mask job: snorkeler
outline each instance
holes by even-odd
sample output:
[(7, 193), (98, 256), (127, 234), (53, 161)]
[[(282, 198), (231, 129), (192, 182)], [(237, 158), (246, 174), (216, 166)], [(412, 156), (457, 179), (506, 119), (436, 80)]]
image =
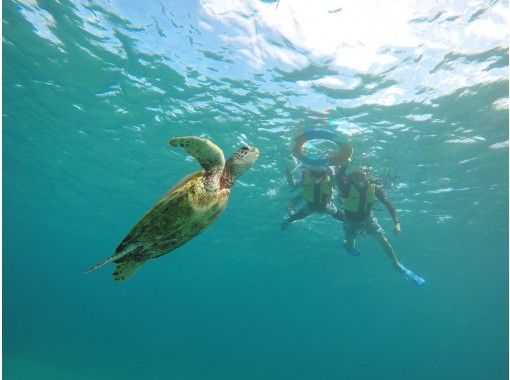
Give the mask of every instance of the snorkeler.
[[(292, 199), (291, 204), (290, 216), (281, 224), (281, 229), (284, 230), (293, 222), (304, 218), (314, 213), (326, 213), (339, 220), (343, 220), (344, 216), (343, 212), (338, 210), (332, 201), (333, 191), (333, 180), (334, 176), (332, 170), (318, 167), (311, 167), (304, 170), (302, 176), (302, 180), (295, 182), (289, 169), (286, 173), (288, 184), (293, 188), (300, 188), (301, 192), (298, 196)], [(294, 208), (302, 198), (306, 203), (297, 213)]]
[(393, 263), (396, 269), (408, 279), (418, 285), (421, 285), (426, 281), (412, 271), (404, 267), (399, 261), (393, 248), (389, 242), (382, 227), (380, 226), (372, 212), (372, 206), (378, 199), (387, 208), (393, 220), (394, 225), (393, 230), (396, 235), (400, 234), (401, 230), (400, 222), (395, 208), (385, 195), (380, 187), (368, 178), (366, 173), (366, 169), (362, 167), (358, 167), (350, 174), (346, 175), (346, 165), (337, 167), (335, 175), (337, 183), (341, 196), (344, 200), (343, 206), (345, 218), (343, 225), (345, 236), (344, 246), (348, 253), (357, 257), (360, 253), (355, 246), (359, 232), (373, 234)]

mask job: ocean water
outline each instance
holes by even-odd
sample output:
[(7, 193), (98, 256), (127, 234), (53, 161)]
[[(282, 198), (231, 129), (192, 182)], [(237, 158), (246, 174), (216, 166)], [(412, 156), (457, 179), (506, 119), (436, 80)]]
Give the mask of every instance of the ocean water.
[[(3, 379), (116, 379), (504, 379), (508, 377), (508, 129), (509, 125), (508, 39), (509, 9), (507, 1), (368, 2), (344, 1), (133, 1), (3, 0), (3, 16), (3, 284)], [(400, 214), (402, 233), (397, 238), (391, 234), (391, 218), (381, 204), (374, 211), (402, 262), (428, 280), (424, 287), (414, 286), (399, 275), (371, 236), (359, 238), (360, 257), (348, 256), (342, 248), (343, 234), (341, 223), (325, 215), (313, 215), (280, 231), (292, 193), (285, 181), (284, 170), (297, 164), (291, 153), (294, 137), (308, 127), (323, 127), (349, 135), (354, 149), (353, 164), (369, 166)], [(182, 151), (168, 146), (169, 138), (187, 135), (209, 137), (224, 150), (226, 158), (245, 143), (259, 148), (261, 155), (255, 166), (234, 185), (228, 208), (215, 224), (175, 252), (147, 264), (131, 279), (120, 284), (111, 280), (112, 265), (85, 275), (84, 270), (112, 253), (129, 229), (164, 192), (200, 166)]]

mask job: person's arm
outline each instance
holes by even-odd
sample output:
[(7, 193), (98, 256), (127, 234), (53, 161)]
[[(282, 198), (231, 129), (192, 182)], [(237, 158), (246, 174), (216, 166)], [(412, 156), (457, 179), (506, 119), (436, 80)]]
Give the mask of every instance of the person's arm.
[(393, 205), (387, 198), (383, 192), (380, 188), (376, 187), (376, 191), (375, 194), (378, 200), (386, 207), (392, 218), (394, 223), (394, 230), (395, 234), (399, 234), (401, 230), (400, 225), (400, 224), (395, 207)]
[(294, 178), (293, 180), (292, 172), (290, 168), (286, 168), (285, 171), (285, 175), (289, 186), (294, 187), (295, 185)]
[(289, 168), (288, 167), (285, 171), (286, 178), (288, 183), (291, 188), (295, 189), (300, 186), (301, 182), (302, 181), (295, 181), (292, 174), (292, 170)]

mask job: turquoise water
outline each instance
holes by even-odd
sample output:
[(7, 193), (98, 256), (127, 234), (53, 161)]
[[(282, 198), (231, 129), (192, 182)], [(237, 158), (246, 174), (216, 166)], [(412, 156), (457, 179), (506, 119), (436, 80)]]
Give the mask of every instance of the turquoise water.
[[(222, 1), (97, 1), (3, 0), (3, 379), (505, 379), (508, 374), (508, 1), (396, 3), (389, 8), (376, 1), (360, 7), (356, 2)], [(415, 287), (393, 270), (387, 258), (370, 236), (359, 239), (360, 257), (349, 257), (342, 248), (343, 232), (339, 221), (317, 214), (280, 232), (291, 193), (284, 179), (284, 169), (292, 164), (292, 139), (302, 128), (318, 125), (350, 134), (355, 151), (352, 163), (370, 166), (399, 212), (403, 234), (394, 238), (389, 214), (380, 205), (375, 212), (402, 262), (428, 279), (425, 287)], [(111, 281), (112, 265), (85, 276), (84, 270), (110, 254), (140, 216), (179, 179), (200, 167), (182, 151), (168, 147), (169, 137), (201, 134), (221, 146), (227, 157), (246, 142), (262, 151), (257, 164), (234, 186), (228, 209), (211, 228), (172, 254), (150, 262), (126, 283)]]

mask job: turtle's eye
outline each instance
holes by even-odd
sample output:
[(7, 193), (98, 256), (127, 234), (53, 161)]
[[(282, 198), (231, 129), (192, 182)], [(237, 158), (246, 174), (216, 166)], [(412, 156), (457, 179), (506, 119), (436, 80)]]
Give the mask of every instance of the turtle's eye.
[(242, 146), (241, 151), (245, 151), (249, 150), (249, 147), (245, 147), (247, 146), (243, 147)]

